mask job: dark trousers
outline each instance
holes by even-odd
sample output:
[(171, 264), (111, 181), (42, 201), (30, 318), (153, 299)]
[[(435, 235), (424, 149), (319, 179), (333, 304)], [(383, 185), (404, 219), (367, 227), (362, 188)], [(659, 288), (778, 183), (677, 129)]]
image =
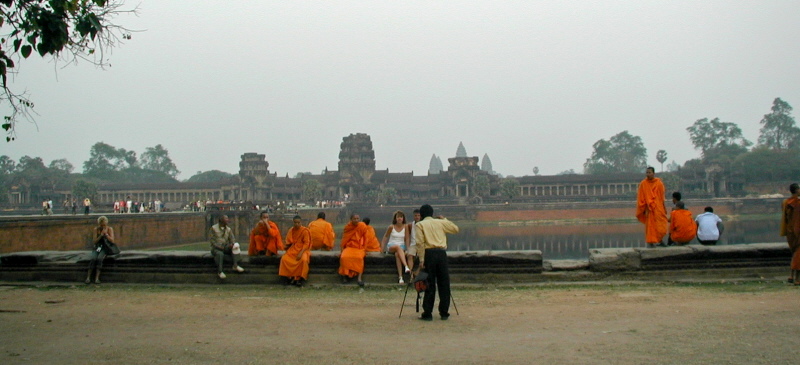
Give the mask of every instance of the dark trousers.
[(449, 309), (451, 297), (449, 272), (446, 251), (443, 249), (425, 249), (425, 270), (428, 274), (427, 285), (425, 292), (423, 303), (423, 317), (428, 317), (432, 315), (436, 292), (438, 286), (439, 300), (439, 304), (438, 309), (441, 316), (449, 316)]
[(716, 245), (717, 241), (718, 240), (702, 240), (698, 239), (699, 243), (701, 243), (703, 245)]

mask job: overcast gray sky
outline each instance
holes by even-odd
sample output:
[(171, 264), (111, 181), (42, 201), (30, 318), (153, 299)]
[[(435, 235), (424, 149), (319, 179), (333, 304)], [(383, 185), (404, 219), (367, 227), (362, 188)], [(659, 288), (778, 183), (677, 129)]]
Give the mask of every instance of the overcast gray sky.
[(21, 62), (13, 87), (28, 90), (36, 105), (37, 125), (20, 123), (15, 143), (3, 143), (0, 152), (17, 160), (24, 155), (43, 157), (45, 163), (65, 157), (80, 171), (92, 145), (99, 141), (139, 153), (159, 143), (167, 147), (184, 180), (199, 171), (216, 169), (236, 173), (241, 153), (265, 153), (271, 170), (281, 175), (337, 169), (341, 139), (352, 133), (368, 133), (372, 139), (378, 169), (426, 175), (431, 154), (452, 158), (460, 141), (470, 156), (490, 155), (494, 170), (504, 175), (531, 175), (534, 165), (545, 175), (572, 169), (580, 172), (595, 142), (625, 130), (644, 139), (649, 163), (660, 169), (654, 155), (662, 148), (679, 164), (696, 156), (685, 129), (697, 119), (707, 117), (738, 124), (751, 141), (756, 142), (761, 119), (777, 96), (800, 108), (800, 1), (403, 1), (166, 1), (142, 0), (139, 17), (121, 17), (115, 22), (140, 31), (111, 55), (112, 68), (102, 71), (85, 62), (73, 66), (35, 58)]

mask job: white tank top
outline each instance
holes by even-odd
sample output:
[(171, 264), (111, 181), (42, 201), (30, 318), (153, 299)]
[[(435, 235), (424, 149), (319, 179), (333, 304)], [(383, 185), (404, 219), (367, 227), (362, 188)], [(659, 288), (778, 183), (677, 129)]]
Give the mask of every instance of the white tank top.
[(394, 229), (394, 226), (391, 226), (391, 231), (388, 243), (390, 245), (404, 245), (405, 243), (405, 225), (404, 225), (402, 230), (399, 231), (399, 232)]

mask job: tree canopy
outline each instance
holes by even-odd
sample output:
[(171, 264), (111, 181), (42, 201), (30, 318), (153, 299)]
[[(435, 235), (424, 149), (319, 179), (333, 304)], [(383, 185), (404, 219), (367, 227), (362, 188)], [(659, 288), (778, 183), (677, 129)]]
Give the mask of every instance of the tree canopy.
[(18, 63), (34, 54), (74, 63), (80, 58), (102, 68), (108, 64), (107, 50), (126, 40), (131, 39), (131, 31), (112, 23), (112, 19), (123, 13), (135, 13), (136, 10), (122, 10), (123, 0), (0, 0), (0, 25), (4, 33), (0, 41), (0, 104), (8, 103), (9, 114), (4, 116), (2, 127), (6, 132), (6, 142), (16, 139), (16, 125), (19, 120), (32, 120), (31, 113), (34, 104), (25, 93), (17, 93), (7, 85), (8, 74), (16, 72)]
[(145, 169), (162, 172), (174, 178), (180, 173), (176, 166), (169, 156), (169, 152), (160, 144), (155, 146), (146, 148), (145, 152), (141, 156), (141, 167)]
[(721, 122), (718, 117), (711, 120), (707, 118), (697, 119), (694, 124), (686, 129), (695, 148), (701, 151), (704, 157), (710, 150), (719, 149), (723, 150), (731, 146), (737, 146), (745, 148), (753, 144), (743, 137), (742, 131), (735, 123)]
[(771, 113), (765, 115), (760, 122), (762, 125), (758, 141), (761, 146), (777, 151), (781, 151), (798, 147), (800, 140), (800, 128), (797, 127), (793, 116), (791, 116), (792, 107), (786, 102), (779, 98), (775, 98), (771, 109)]
[(199, 171), (193, 176), (186, 180), (188, 182), (214, 182), (229, 179), (235, 175), (229, 173), (218, 170), (210, 170), (203, 172)]
[(644, 171), (647, 165), (646, 161), (647, 155), (647, 151), (642, 141), (641, 137), (632, 135), (626, 130), (619, 133), (613, 136), (608, 140), (602, 139), (598, 140), (593, 146), (594, 151), (589, 159), (587, 159), (584, 165), (584, 172), (587, 174), (601, 174)]

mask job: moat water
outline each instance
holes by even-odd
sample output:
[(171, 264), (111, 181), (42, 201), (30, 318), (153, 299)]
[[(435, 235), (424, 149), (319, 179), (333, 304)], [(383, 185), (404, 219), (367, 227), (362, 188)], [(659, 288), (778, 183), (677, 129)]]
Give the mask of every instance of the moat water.
[[(614, 224), (537, 225), (517, 225), (483, 226), (476, 227), (465, 225), (461, 227), (459, 234), (448, 236), (448, 251), (499, 250), (541, 250), (544, 258), (549, 260), (568, 259), (586, 259), (591, 248), (645, 247), (644, 236), (644, 226), (639, 223), (618, 223)], [(779, 219), (763, 219), (761, 220), (726, 221), (724, 233), (717, 245), (724, 245), (775, 242), (785, 242), (784, 238), (779, 236)], [(381, 227), (376, 233), (380, 236), (384, 231)], [(698, 244), (695, 239), (692, 244)]]

